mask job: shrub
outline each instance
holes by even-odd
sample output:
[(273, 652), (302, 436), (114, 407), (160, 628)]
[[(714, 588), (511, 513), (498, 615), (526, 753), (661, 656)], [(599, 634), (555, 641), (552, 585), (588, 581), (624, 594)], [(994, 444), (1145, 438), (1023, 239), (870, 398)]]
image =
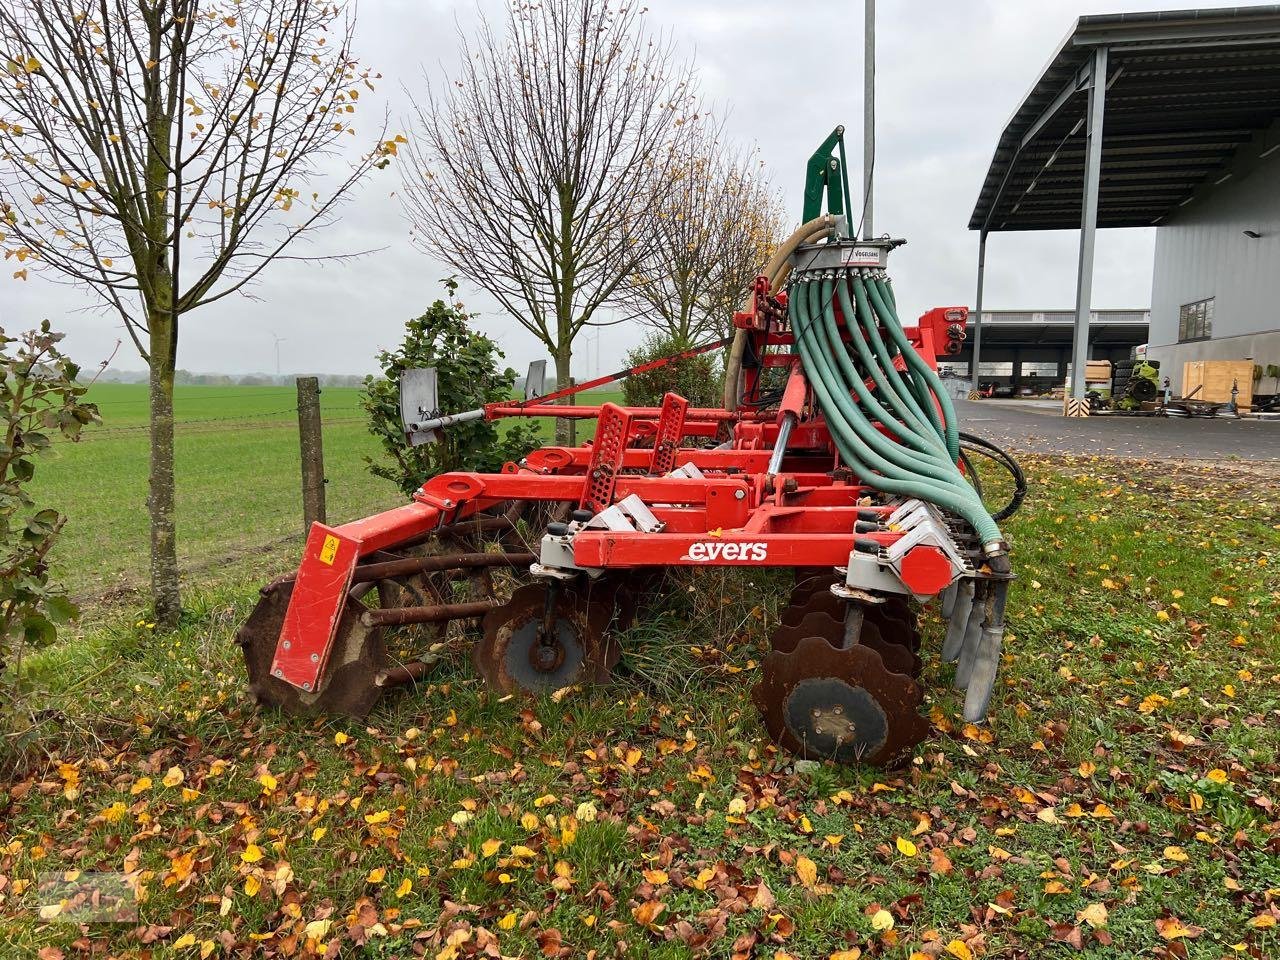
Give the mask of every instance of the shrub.
[(1, 671), (12, 658), (20, 668), (24, 650), (49, 645), (56, 637), (56, 624), (74, 618), (78, 612), (61, 585), (50, 580), (46, 558), (66, 519), (54, 509), (38, 507), (29, 492), (38, 455), (50, 449), (53, 433), (75, 441), (84, 425), (99, 421), (96, 405), (81, 402), (87, 388), (75, 382), (80, 369), (56, 348), (64, 335), (52, 331), (47, 320), (39, 329), (11, 338), (0, 329), (0, 415), (4, 432), (0, 442), (0, 663)]
[(426, 479), (437, 474), (456, 470), (497, 472), (505, 462), (518, 460), (540, 442), (537, 427), (523, 422), (497, 424), (478, 419), (439, 430), (439, 442), (411, 448), (403, 434), (399, 408), (399, 377), (406, 368), (436, 367), (439, 406), (442, 413), (457, 413), (512, 398), (516, 374), (512, 368), (498, 366), (505, 356), (494, 341), (468, 327), (471, 316), (456, 299), (457, 281), (444, 280), (450, 302), (438, 299), (422, 315), (407, 322), (404, 340), (396, 350), (379, 352), (378, 361), (384, 374), (365, 378), (362, 404), (368, 415), (371, 432), (380, 440), (387, 459), (381, 461), (365, 458), (372, 474), (395, 482), (406, 495), (412, 494)]
[[(660, 406), (665, 393), (674, 392), (689, 400), (692, 405), (701, 407), (720, 406), (722, 399), (722, 373), (716, 354), (704, 354), (677, 361), (654, 370), (630, 376), (623, 381), (625, 403), (629, 406)], [(641, 345), (628, 353), (624, 362), (627, 367), (634, 367), (665, 357), (680, 353), (689, 346), (660, 331), (648, 335)]]

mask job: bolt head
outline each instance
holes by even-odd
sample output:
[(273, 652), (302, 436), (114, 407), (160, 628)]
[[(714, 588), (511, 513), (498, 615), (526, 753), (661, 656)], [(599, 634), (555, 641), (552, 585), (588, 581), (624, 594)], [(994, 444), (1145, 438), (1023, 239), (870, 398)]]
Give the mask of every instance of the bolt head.
[(285, 650), (291, 649), (291, 641), (285, 640), (282, 645)]
[(302, 685), (302, 689), (306, 691), (310, 691), (312, 686), (310, 682), (304, 682)]
[(740, 488), (735, 490), (735, 499), (740, 500), (745, 499), (745, 490)]
[(311, 662), (316, 663), (319, 659), (318, 653), (312, 653), (310, 656)]
[(273, 671), (273, 675), (278, 678), (282, 678), (283, 672), (281, 668), (277, 668)]

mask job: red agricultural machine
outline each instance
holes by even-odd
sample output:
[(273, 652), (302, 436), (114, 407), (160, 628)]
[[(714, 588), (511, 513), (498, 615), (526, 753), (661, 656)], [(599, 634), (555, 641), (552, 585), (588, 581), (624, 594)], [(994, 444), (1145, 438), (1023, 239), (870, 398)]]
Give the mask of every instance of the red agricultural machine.
[[(904, 328), (885, 268), (888, 254), (903, 241), (849, 239), (837, 129), (810, 162), (805, 221), (760, 274), (729, 340), (702, 349), (728, 346), (723, 407), (699, 409), (673, 393), (659, 407), (567, 406), (555, 402), (570, 390), (445, 417), (434, 410), (428, 372), (426, 399), (402, 382), (407, 435), (417, 443), (463, 419), (569, 416), (596, 420), (595, 439), (579, 447), (542, 447), (496, 474), (451, 473), (428, 478), (407, 505), (342, 526), (313, 525), (297, 575), (272, 583), (240, 633), (252, 692), (261, 703), (296, 711), (365, 715), (387, 689), (415, 682), (429, 669), (425, 661), (392, 662), (384, 631), (410, 625), (480, 622), (473, 660), (486, 683), (501, 694), (543, 692), (606, 679), (622, 653), (620, 641), (643, 595), (672, 567), (788, 567), (796, 579), (753, 694), (771, 738), (800, 756), (887, 765), (901, 763), (929, 731), (922, 707), (919, 603), (939, 597), (949, 622), (941, 655), (954, 662), (969, 721), (983, 719), (997, 675), (1011, 563), (996, 521), (1016, 509), (1025, 487), (1015, 462), (993, 445), (962, 432), (936, 373), (936, 357), (955, 353), (968, 310), (938, 307)], [(975, 487), (970, 452), (1001, 462), (1018, 481), (1014, 500), (993, 519)], [(524, 581), (505, 597), (495, 592), (492, 573), (502, 567)]]

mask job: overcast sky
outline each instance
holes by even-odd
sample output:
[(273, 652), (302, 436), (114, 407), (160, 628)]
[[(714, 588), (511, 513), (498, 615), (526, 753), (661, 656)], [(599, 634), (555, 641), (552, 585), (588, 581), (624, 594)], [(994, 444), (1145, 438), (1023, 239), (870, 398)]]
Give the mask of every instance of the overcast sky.
[[(974, 295), (977, 237), (966, 226), (1000, 130), (1080, 14), (1170, 8), (1177, 3), (1059, 0), (881, 0), (878, 9), (878, 134), (875, 230), (907, 238), (910, 244), (894, 253), (890, 267), (906, 317), (935, 305), (971, 304)], [(396, 194), (400, 178), (393, 168), (374, 174), (344, 211), (341, 223), (306, 252), (386, 248), (358, 262), (273, 265), (253, 290), (254, 299), (230, 298), (185, 316), (180, 336), (178, 366), (200, 372), (248, 373), (275, 369), (273, 333), (280, 336), (283, 372), (367, 373), (378, 349), (398, 343), (404, 322), (437, 296), (447, 271), (411, 246)], [(698, 64), (706, 97), (729, 112), (728, 133), (742, 143), (756, 144), (795, 221), (799, 219), (805, 160), (839, 122), (849, 129), (853, 184), (861, 181), (862, 2), (848, 0), (648, 0), (650, 24), (669, 31)], [(378, 93), (398, 129), (404, 129), (406, 110), (400, 86), (421, 89), (423, 70), (442, 76), (457, 64), (456, 30), (469, 31), (480, 11), (501, 12), (496, 0), (361, 0), (356, 53), (385, 75)], [(1074, 305), (1076, 232), (993, 234), (988, 242), (987, 308), (1062, 308)], [(10, 331), (33, 326), (46, 317), (68, 332), (68, 350), (85, 367), (105, 359), (123, 334), (114, 318), (95, 310), (88, 294), (43, 280), (34, 269), (28, 282), (12, 281), (0, 273), (0, 325)], [(1154, 230), (1112, 230), (1099, 234), (1094, 292), (1096, 308), (1149, 306)], [(509, 363), (519, 369), (545, 354), (540, 345), (487, 298), (463, 284), (467, 306), (481, 312), (479, 326), (504, 345)], [(574, 369), (579, 376), (616, 369), (624, 352), (642, 337), (638, 329), (615, 325), (594, 342), (581, 341)], [(129, 370), (144, 367), (126, 340), (112, 366)], [(1231, 3), (1198, 0), (1197, 6), (1227, 6)]]

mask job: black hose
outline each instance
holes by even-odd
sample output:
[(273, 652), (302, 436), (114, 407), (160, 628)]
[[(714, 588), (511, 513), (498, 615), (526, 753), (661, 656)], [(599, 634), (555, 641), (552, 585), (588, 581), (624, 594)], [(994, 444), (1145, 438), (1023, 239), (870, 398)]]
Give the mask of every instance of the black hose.
[(966, 450), (962, 447), (959, 453), (959, 459), (964, 467), (966, 476), (969, 480), (979, 498), (983, 499), (983, 489), (981, 480), (977, 471), (967, 455)]
[(1008, 504), (1000, 511), (991, 516), (998, 522), (1010, 517), (1019, 510), (1028, 492), (1026, 477), (1018, 462), (1005, 450), (992, 442), (970, 433), (960, 432), (960, 439), (966, 444), (965, 449), (978, 454), (996, 462), (1009, 472), (1015, 483), (1015, 490)]

